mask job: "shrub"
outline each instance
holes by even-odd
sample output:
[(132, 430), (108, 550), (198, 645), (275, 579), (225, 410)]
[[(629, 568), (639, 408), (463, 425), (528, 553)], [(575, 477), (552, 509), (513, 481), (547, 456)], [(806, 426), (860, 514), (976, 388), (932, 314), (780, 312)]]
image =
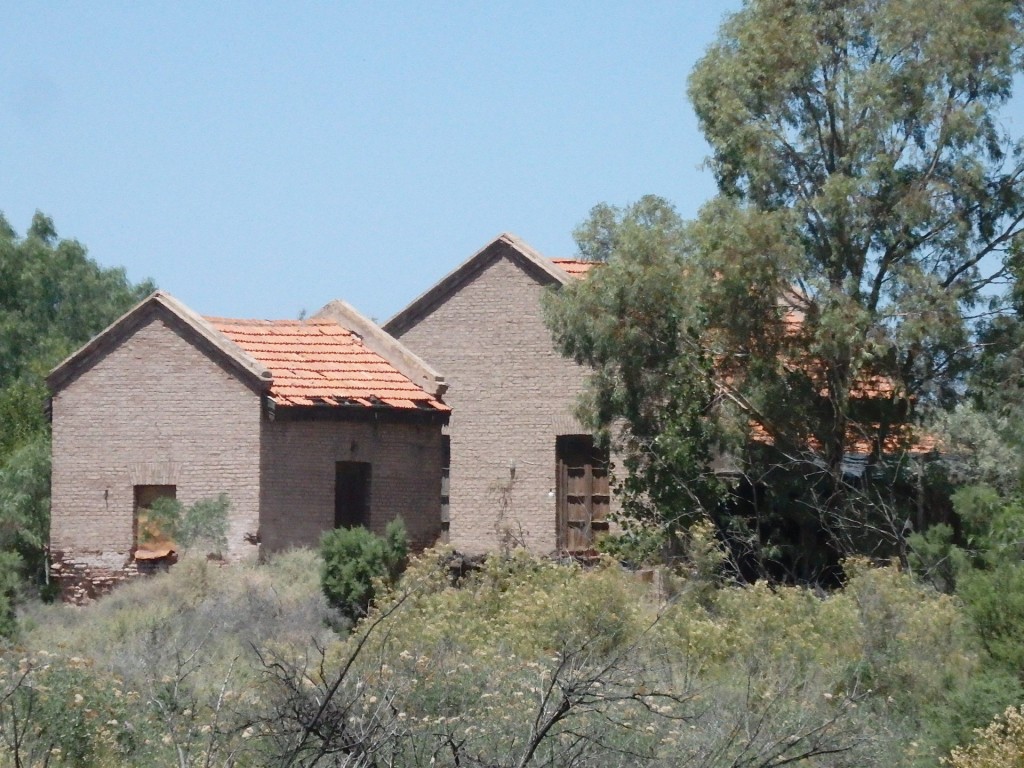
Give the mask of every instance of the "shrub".
[(134, 724), (145, 725), (136, 719), (135, 694), (125, 692), (114, 677), (97, 670), (90, 661), (80, 658), (66, 658), (42, 652), (25, 655), (23, 651), (7, 649), (0, 651), (0, 739), (10, 762), (0, 759), (1, 765), (68, 765), (82, 768), (129, 764), (136, 745)]
[(273, 555), (265, 564), (237, 563), (226, 569), (201, 558), (186, 558), (168, 572), (126, 583), (85, 610), (65, 604), (48, 605), (28, 604), (23, 611), (20, 641), (27, 647), (93, 659), (139, 690), (146, 687), (149, 676), (162, 677), (170, 668), (160, 657), (173, 657), (179, 648), (203, 646), (195, 660), (205, 667), (190, 675), (190, 682), (205, 692), (218, 690), (233, 660), (237, 659), (236, 672), (242, 672), (253, 646), (273, 645), (303, 649), (309, 644), (327, 644), (334, 636), (324, 625), (333, 618), (319, 584), (320, 559), (310, 550), (295, 550)]
[[(443, 764), (619, 766), (629, 763), (650, 768), (677, 764), (683, 754), (695, 765), (828, 765), (834, 768), (931, 765), (954, 744), (966, 742), (971, 728), (1003, 709), (1013, 681), (1005, 676), (980, 677), (974, 641), (956, 600), (924, 587), (899, 569), (848, 563), (848, 584), (830, 595), (793, 587), (716, 585), (712, 557), (678, 574), (678, 591), (668, 604), (607, 557), (590, 569), (530, 557), (520, 549), (509, 557), (493, 556), (453, 587), (449, 580), (450, 550), (433, 551), (413, 561), (397, 583), (387, 588), (403, 558), (404, 536), (398, 523), (384, 540), (365, 531), (339, 531), (324, 539), (360, 544), (332, 549), (332, 564), (358, 564), (339, 581), (378, 590), (358, 605), (367, 615), (344, 637), (326, 628), (331, 616), (317, 555), (306, 550), (285, 553), (264, 564), (219, 568), (203, 559), (187, 558), (171, 572), (126, 585), (85, 611), (67, 606), (34, 606), (23, 615), (24, 646), (56, 652), (67, 664), (38, 651), (39, 663), (17, 647), (0, 653), (0, 741), (12, 734), (5, 722), (51, 723), (35, 731), (23, 764), (42, 764), (52, 745), (62, 750), (50, 763), (140, 766), (173, 764), (313, 765), (315, 754), (383, 755), (396, 768), (426, 764), (432, 756)], [(24, 665), (39, 669), (20, 683)], [(4, 698), (18, 684), (25, 692)]]
[(207, 554), (221, 555), (227, 546), (227, 528), (230, 503), (226, 494), (220, 494), (217, 498), (201, 499), (187, 509), (174, 499), (158, 498), (146, 512), (147, 524), (140, 526), (139, 538), (142, 543), (165, 540), (171, 541), (184, 550), (205, 550)]
[(50, 442), (47, 434), (40, 434), (0, 460), (0, 549), (17, 553), (21, 559), (20, 570), (30, 582), (41, 584), (45, 581), (46, 545), (48, 538), (50, 514)]
[(321, 575), (322, 588), (329, 601), (346, 616), (352, 619), (365, 615), (375, 595), (377, 581), (392, 585), (396, 581), (405, 563), (408, 552), (408, 544), (405, 526), (400, 518), (388, 524), (382, 538), (362, 527), (335, 529), (324, 534), (319, 548), (323, 559)]
[(954, 749), (949, 759), (942, 762), (955, 768), (1014, 768), (1024, 765), (1024, 707), (1020, 710), (1012, 707), (985, 729), (977, 731), (978, 741), (967, 747), (959, 747)]
[(0, 637), (12, 637), (16, 634), (18, 629), (15, 611), (19, 589), (21, 585), (20, 572), (22, 565), (22, 559), (17, 552), (7, 551), (0, 551)]

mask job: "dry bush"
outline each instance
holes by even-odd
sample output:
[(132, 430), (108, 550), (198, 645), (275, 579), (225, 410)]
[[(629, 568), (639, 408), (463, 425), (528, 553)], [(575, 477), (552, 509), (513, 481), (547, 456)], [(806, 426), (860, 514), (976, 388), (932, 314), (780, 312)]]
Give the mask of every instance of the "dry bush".
[[(960, 684), (974, 670), (974, 655), (955, 604), (894, 569), (857, 565), (845, 589), (827, 596), (795, 588), (739, 587), (720, 583), (695, 563), (678, 576), (667, 604), (611, 561), (590, 569), (538, 560), (523, 553), (493, 558), (454, 587), (448, 582), (445, 551), (426, 552), (350, 633), (339, 635), (327, 627), (332, 617), (319, 591), (316, 556), (302, 552), (289, 553), (266, 566), (219, 568), (202, 561), (184, 561), (169, 574), (128, 586), (88, 609), (56, 608), (35, 611), (27, 641), (57, 654), (81, 656), (97, 692), (113, 687), (132, 698), (131, 721), (146, 738), (128, 742), (117, 758), (122, 765), (411, 766), (692, 766), (702, 768), (910, 765), (934, 757), (927, 745), (912, 746), (923, 701)], [(0, 700), (0, 729), (10, 707)]]
[(1021, 768), (1024, 764), (1024, 707), (1019, 709), (1011, 707), (986, 728), (976, 731), (976, 741), (968, 746), (955, 748), (943, 764), (958, 768)]

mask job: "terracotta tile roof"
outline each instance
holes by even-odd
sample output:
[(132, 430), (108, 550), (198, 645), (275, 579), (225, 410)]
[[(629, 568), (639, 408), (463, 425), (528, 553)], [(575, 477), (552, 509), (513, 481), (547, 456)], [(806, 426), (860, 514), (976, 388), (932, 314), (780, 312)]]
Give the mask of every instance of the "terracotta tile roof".
[(598, 262), (579, 260), (575, 259), (553, 258), (550, 261), (568, 274), (573, 277), (581, 277), (590, 271)]
[[(893, 455), (905, 451), (913, 455), (921, 455), (931, 453), (939, 448), (933, 436), (916, 430), (910, 425), (897, 425), (887, 436), (882, 446), (883, 453)], [(873, 452), (874, 445), (868, 436), (878, 430), (879, 424), (865, 424), (863, 431), (855, 425), (848, 425), (844, 449), (850, 454), (869, 455)], [(760, 423), (750, 421), (751, 437), (754, 441), (768, 445), (774, 445), (774, 439)], [(821, 452), (822, 447), (819, 441), (810, 439), (807, 446), (813, 451)]]
[(360, 337), (330, 319), (290, 320), (242, 320), (218, 318), (205, 318), (221, 333), (273, 372), (270, 395), (277, 404), (283, 406), (337, 406), (352, 405), (406, 409), (432, 409), (446, 412), (451, 409), (427, 393), (380, 355), (365, 346)]

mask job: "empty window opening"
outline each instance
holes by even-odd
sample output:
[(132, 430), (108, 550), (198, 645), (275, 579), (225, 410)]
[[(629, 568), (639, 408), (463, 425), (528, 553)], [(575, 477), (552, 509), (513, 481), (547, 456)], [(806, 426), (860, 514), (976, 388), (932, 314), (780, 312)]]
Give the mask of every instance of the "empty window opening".
[(174, 555), (176, 548), (173, 535), (177, 510), (166, 502), (176, 502), (176, 485), (135, 485), (134, 490), (133, 533), (135, 556), (136, 560), (156, 560)]
[(335, 483), (335, 511), (334, 524), (336, 528), (350, 528), (360, 526), (368, 527), (369, 519), (371, 466), (368, 462), (336, 462)]
[(576, 553), (588, 552), (594, 548), (595, 536), (608, 530), (608, 515), (610, 503), (607, 450), (595, 445), (591, 435), (564, 435), (556, 437), (556, 487), (558, 534), (558, 545), (561, 550)]
[(450, 479), (451, 445), (450, 436), (443, 434), (442, 439), (441, 515), (441, 543), (449, 544), (450, 528)]

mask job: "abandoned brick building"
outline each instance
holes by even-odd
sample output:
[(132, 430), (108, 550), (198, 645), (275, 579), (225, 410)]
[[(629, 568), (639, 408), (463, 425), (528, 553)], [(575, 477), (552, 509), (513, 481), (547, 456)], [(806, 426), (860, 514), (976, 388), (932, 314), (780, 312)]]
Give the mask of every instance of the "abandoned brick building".
[(384, 324), (385, 330), (443, 373), (449, 388), (444, 400), (454, 409), (447, 433), (450, 460), (447, 522), (450, 544), (466, 552), (481, 552), (519, 543), (539, 553), (590, 549), (595, 533), (607, 529), (610, 503), (606, 456), (595, 450), (591, 434), (572, 415), (588, 371), (557, 353), (543, 318), (542, 295), (585, 274), (594, 263), (565, 259), (547, 259), (514, 235), (503, 233)]
[(444, 380), (411, 352), (342, 302), (331, 303), (329, 314), (308, 320), (261, 321), (202, 318), (166, 293), (155, 292), (58, 366), (47, 379), (52, 396), (53, 472), (50, 559), (67, 598), (82, 600), (145, 568), (147, 561), (173, 558), (173, 541), (159, 547), (139, 546), (138, 519), (152, 500), (167, 495), (186, 505), (224, 493), (230, 502), (227, 560), (254, 558), (259, 551), (315, 544), (323, 531), (339, 525), (363, 524), (378, 532), (395, 516), (404, 518), (413, 546), (428, 546), (440, 536), (444, 426), (451, 410), (442, 400)]

